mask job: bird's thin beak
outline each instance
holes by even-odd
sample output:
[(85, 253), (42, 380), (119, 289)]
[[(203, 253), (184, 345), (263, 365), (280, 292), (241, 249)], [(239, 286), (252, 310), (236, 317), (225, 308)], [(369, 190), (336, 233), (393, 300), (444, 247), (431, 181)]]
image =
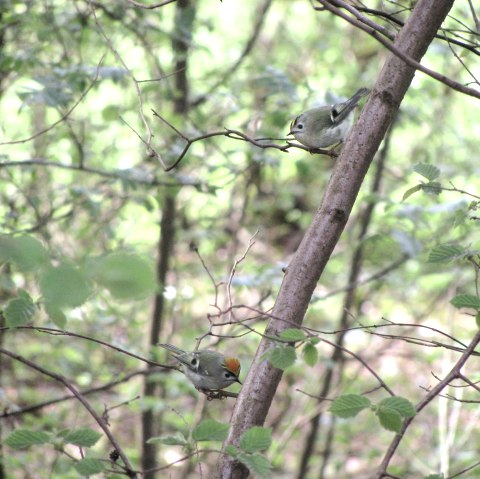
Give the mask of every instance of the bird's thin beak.
[(293, 134), (291, 130), (290, 131), (287, 135), (288, 136), (293, 136)]
[(237, 382), (242, 385), (241, 381), (237, 378), (236, 381)]

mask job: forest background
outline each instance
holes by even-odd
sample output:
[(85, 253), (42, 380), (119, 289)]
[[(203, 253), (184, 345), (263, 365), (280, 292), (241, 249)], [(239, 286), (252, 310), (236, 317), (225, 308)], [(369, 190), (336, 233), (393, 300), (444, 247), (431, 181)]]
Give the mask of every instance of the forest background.
[[(0, 478), (153, 477), (192, 478), (262, 476), (280, 478), (480, 477), (479, 442), (478, 291), (479, 126), (480, 22), (472, 0), (440, 1), (435, 5), (453, 4), (421, 64), (448, 77), (439, 79), (417, 71), (403, 98), (393, 103), (383, 140), (363, 180), (343, 233), (332, 241), (326, 265), (302, 315), (286, 318), (274, 306), (305, 241), (335, 188), (347, 199), (337, 179), (347, 178), (342, 169), (359, 161), (346, 144), (340, 156), (309, 152), (286, 142), (290, 122), (306, 108), (343, 101), (361, 87), (372, 88), (370, 104), (381, 98), (380, 71), (395, 55), (389, 47), (405, 22), (436, 2), (261, 0), (163, 1), (149, 8), (137, 1), (0, 1), (0, 239), (2, 322), (0, 341), (1, 459)], [(156, 344), (169, 342), (187, 350), (209, 347), (239, 357), (242, 366), (243, 397), (210, 401), (192, 386)], [(265, 404), (266, 419), (250, 411), (246, 396)], [(365, 26), (366, 32), (339, 16), (339, 12)], [(239, 476), (227, 471), (231, 460)], [(365, 118), (376, 119), (365, 106)], [(359, 147), (374, 140), (368, 134)]]

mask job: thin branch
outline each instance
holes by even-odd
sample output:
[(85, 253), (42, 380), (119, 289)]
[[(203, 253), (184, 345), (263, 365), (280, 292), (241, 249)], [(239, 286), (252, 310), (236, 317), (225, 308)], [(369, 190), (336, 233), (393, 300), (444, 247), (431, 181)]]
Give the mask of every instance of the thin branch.
[(155, 9), (167, 5), (176, 1), (177, 0), (166, 0), (154, 4), (148, 5), (143, 4), (134, 0), (127, 0), (130, 4), (136, 7), (144, 9)]
[[(417, 414), (425, 407), (454, 379), (461, 377), (461, 369), (472, 355), (476, 347), (480, 341), (480, 331), (475, 334), (470, 343), (456, 363), (445, 377), (445, 378), (429, 391), (427, 395), (417, 404), (416, 408)], [(373, 479), (380, 479), (388, 474), (386, 471), (391, 460), (406, 432), (410, 425), (413, 421), (414, 417), (405, 420), (399, 433), (396, 434), (389, 447), (380, 466)]]
[(0, 330), (5, 332), (19, 330), (27, 330), (54, 335), (55, 336), (64, 336), (73, 337), (90, 341), (101, 345), (146, 363), (152, 366), (157, 366), (162, 368), (179, 370), (177, 367), (160, 363), (147, 359), (114, 345), (92, 337), (68, 331), (54, 328), (28, 326), (19, 326), (15, 327), (6, 327), (0, 328)]
[(15, 360), (24, 364), (30, 368), (35, 370), (49, 377), (58, 382), (62, 383), (78, 400), (95, 420), (101, 429), (102, 429), (112, 445), (118, 453), (124, 464), (125, 468), (125, 472), (130, 478), (135, 479), (138, 477), (132, 467), (128, 458), (105, 422), (102, 418), (93, 408), (90, 404), (69, 380), (60, 375), (50, 371), (19, 355), (0, 347), (0, 353), (10, 357)]
[(170, 128), (187, 143), (175, 161), (169, 166), (164, 168), (166, 172), (168, 172), (175, 168), (183, 159), (190, 148), (195, 143), (210, 138), (221, 136), (247, 142), (261, 149), (276, 149), (285, 152), (292, 148), (298, 148), (313, 154), (323, 154), (332, 157), (338, 157), (337, 153), (330, 150), (318, 149), (310, 149), (302, 145), (289, 142), (285, 145), (280, 145), (273, 143), (265, 143), (260, 140), (254, 139), (239, 131), (225, 128), (224, 130), (207, 133), (193, 138), (189, 138), (154, 110), (152, 109), (153, 115), (156, 117)]
[(45, 160), (38, 158), (33, 158), (28, 160), (8, 161), (0, 161), (0, 168), (8, 168), (16, 166), (31, 166), (50, 167), (75, 171), (92, 174), (121, 181), (129, 181), (154, 187), (157, 186), (175, 187), (182, 186), (199, 186), (201, 182), (163, 181), (158, 180), (155, 178), (147, 179), (136, 176), (128, 170), (118, 170), (115, 172), (111, 172), (81, 165), (75, 165)]
[[(461, 84), (439, 73), (424, 66), (401, 51), (393, 44), (384, 38), (383, 32), (384, 28), (380, 26), (380, 30), (372, 26), (372, 22), (364, 17), (360, 12), (346, 3), (342, 0), (316, 0), (323, 5), (325, 9), (342, 18), (354, 26), (367, 33), (375, 39), (408, 65), (445, 84), (455, 90), (470, 96), (480, 99), (480, 92), (474, 89)], [(353, 18), (340, 10), (336, 5), (346, 9), (357, 18)]]
[(268, 11), (272, 3), (272, 0), (266, 0), (260, 7), (258, 12), (255, 16), (257, 20), (254, 26), (253, 31), (243, 50), (236, 61), (231, 65), (209, 89), (208, 91), (195, 100), (191, 105), (195, 107), (199, 105), (209, 98), (211, 94), (231, 76), (242, 64), (252, 50), (258, 38), (265, 20)]
[[(397, 26), (402, 27), (404, 26), (404, 22), (398, 19), (395, 15), (397, 13), (391, 14), (380, 10), (364, 7), (357, 6), (356, 9), (360, 12), (375, 16), (384, 18)], [(468, 43), (457, 40), (455, 38), (451, 38), (446, 35), (436, 34), (435, 38), (454, 44), (472, 52), (473, 53), (480, 56), (479, 44), (472, 43)], [(443, 31), (447, 32), (447, 29), (443, 29)]]
[[(68, 394), (63, 396), (21, 408), (10, 411), (5, 411), (0, 414), (0, 418), (14, 417), (36, 412), (49, 406), (70, 400), (75, 398), (75, 395)], [(134, 371), (116, 380), (109, 382), (97, 387), (87, 389), (79, 392), (84, 396), (86, 396), (108, 390), (120, 384), (128, 381), (135, 376), (149, 374), (157, 370), (152, 369), (148, 370), (142, 369), (143, 370)]]
[(312, 303), (325, 300), (326, 299), (337, 294), (349, 291), (356, 288), (361, 285), (367, 284), (380, 279), (387, 275), (392, 271), (393, 271), (406, 262), (411, 256), (405, 254), (401, 256), (398, 260), (394, 261), (383, 269), (367, 277), (362, 279), (358, 279), (351, 283), (340, 288), (334, 289), (323, 295), (312, 298)]
[[(134, 85), (138, 100), (138, 108), (139, 114), (148, 134), (147, 145), (147, 151), (152, 154), (153, 150), (150, 146), (153, 136), (150, 126), (145, 117), (143, 110), (143, 100), (138, 81), (132, 71), (127, 65), (113, 44), (111, 40), (107, 35), (97, 18), (95, 8), (90, 0), (89, 4), (99, 36), (103, 37), (111, 51), (123, 67), (130, 77)], [(155, 152), (155, 156), (160, 163), (165, 168), (161, 155)]]
[(1, 142), (0, 145), (9, 145), (20, 144), (25, 143), (34, 139), (52, 130), (59, 124), (66, 120), (82, 101), (87, 95), (96, 83), (98, 79), (101, 65), (105, 57), (104, 53), (97, 65), (95, 75), (92, 81), (88, 87), (84, 91), (70, 109), (69, 109), (55, 122), (48, 127), (42, 130), (35, 133), (31, 136), (24, 139), (5, 142)]
[(480, 21), (472, 2), (472, 0), (468, 0), (468, 1), (472, 15), (476, 28), (476, 33), (479, 34), (480, 34)]

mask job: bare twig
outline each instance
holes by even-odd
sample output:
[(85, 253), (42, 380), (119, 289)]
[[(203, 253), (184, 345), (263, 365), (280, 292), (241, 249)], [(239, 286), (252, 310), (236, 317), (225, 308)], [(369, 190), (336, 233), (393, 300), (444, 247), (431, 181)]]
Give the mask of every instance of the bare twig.
[(154, 9), (159, 8), (168, 4), (175, 2), (177, 0), (166, 0), (154, 4), (148, 5), (143, 4), (134, 0), (127, 0), (130, 4), (136, 7), (144, 9)]
[(19, 355), (0, 347), (0, 353), (10, 357), (15, 360), (24, 364), (30, 368), (35, 370), (63, 384), (78, 400), (95, 420), (101, 429), (102, 429), (112, 445), (118, 453), (124, 464), (125, 472), (130, 478), (135, 479), (138, 477), (136, 473), (133, 469), (128, 458), (105, 422), (102, 418), (93, 408), (90, 404), (71, 382), (61, 375), (54, 373)]
[[(475, 334), (468, 346), (452, 368), (445, 378), (429, 391), (427, 395), (417, 404), (416, 408), (417, 414), (424, 408), (452, 381), (457, 378), (462, 377), (461, 370), (472, 354), (480, 341), (480, 331)], [(396, 434), (389, 447), (379, 468), (374, 477), (376, 479), (380, 479), (389, 475), (386, 471), (391, 460), (406, 432), (410, 425), (414, 421), (414, 417), (405, 420), (399, 433)]]
[(224, 130), (211, 132), (191, 138), (188, 137), (154, 110), (152, 109), (153, 115), (174, 131), (177, 135), (183, 139), (186, 143), (185, 147), (175, 161), (169, 166), (164, 168), (166, 172), (170, 171), (176, 167), (181, 162), (192, 145), (196, 142), (211, 138), (218, 136), (223, 136), (230, 138), (247, 142), (261, 149), (276, 149), (285, 152), (292, 148), (297, 148), (302, 149), (310, 153), (321, 154), (327, 155), (333, 157), (338, 157), (337, 153), (330, 150), (318, 149), (313, 150), (299, 144), (289, 142), (285, 145), (280, 145), (273, 143), (266, 143), (261, 140), (254, 139), (239, 131), (226, 128)]
[[(142, 94), (140, 90), (139, 83), (131, 70), (127, 65), (113, 44), (111, 40), (107, 35), (97, 18), (95, 8), (93, 4), (89, 2), (90, 7), (98, 33), (102, 36), (110, 49), (114, 55), (121, 64), (130, 77), (134, 85), (138, 100), (138, 108), (139, 114), (148, 134), (148, 137), (146, 142), (149, 153), (153, 153), (153, 149), (150, 147), (153, 136), (150, 126), (145, 117), (143, 110), (143, 101)], [(155, 152), (155, 156), (160, 163), (165, 168), (161, 155)]]
[(57, 168), (92, 174), (107, 178), (118, 180), (124, 180), (154, 187), (159, 186), (175, 187), (182, 186), (198, 186), (202, 183), (197, 182), (167, 181), (160, 181), (153, 177), (151, 179), (139, 177), (127, 170), (108, 171), (79, 165), (68, 164), (52, 161), (44, 160), (40, 158), (31, 158), (33, 159), (9, 161), (0, 161), (0, 168), (9, 168), (17, 166), (21, 167), (26, 166), (33, 166)]
[[(4, 418), (26, 414), (33, 413), (49, 406), (70, 400), (75, 398), (75, 396), (69, 394), (46, 401), (10, 411), (5, 411), (0, 414), (0, 418)], [(118, 379), (102, 385), (100, 386), (80, 391), (83, 396), (89, 395), (108, 390), (120, 384), (128, 381), (135, 376), (148, 374), (157, 371), (153, 368), (148, 370), (142, 369), (143, 370), (134, 371)]]
[[(384, 29), (380, 26), (380, 30), (372, 26), (372, 22), (364, 17), (354, 8), (347, 4), (342, 0), (317, 0), (323, 5), (325, 9), (342, 18), (354, 26), (364, 31), (370, 35), (408, 65), (445, 84), (455, 90), (470, 96), (480, 99), (480, 91), (474, 89), (461, 84), (437, 72), (426, 67), (401, 51), (393, 44), (384, 38)], [(353, 18), (342, 11), (336, 5), (346, 9), (357, 18)]]
[(0, 145), (7, 145), (20, 144), (25, 143), (34, 139), (48, 132), (53, 129), (59, 124), (65, 121), (77, 107), (87, 95), (96, 83), (98, 79), (100, 71), (101, 65), (105, 57), (105, 53), (101, 58), (97, 65), (95, 75), (89, 86), (83, 92), (75, 103), (55, 122), (48, 127), (42, 130), (35, 133), (31, 136), (23, 139), (5, 142), (1, 142)]

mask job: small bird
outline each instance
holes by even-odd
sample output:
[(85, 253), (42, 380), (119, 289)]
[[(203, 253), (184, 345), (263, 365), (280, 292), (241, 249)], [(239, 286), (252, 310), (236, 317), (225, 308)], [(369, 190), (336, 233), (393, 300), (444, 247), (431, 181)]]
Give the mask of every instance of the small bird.
[(344, 102), (338, 103), (332, 106), (324, 106), (311, 109), (303, 113), (293, 120), (290, 126), (290, 130), (289, 135), (293, 135), (295, 139), (305, 146), (311, 149), (326, 148), (330, 146), (343, 141), (353, 125), (354, 115), (354, 111), (360, 100), (371, 91), (366, 88), (361, 88), (349, 99)]
[(160, 343), (159, 346), (165, 349), (182, 365), (184, 373), (197, 389), (201, 391), (217, 391), (225, 388), (236, 382), (240, 383), (239, 376), (241, 367), (238, 358), (227, 357), (218, 352), (210, 350), (201, 350), (192, 352), (188, 352), (170, 344)]

